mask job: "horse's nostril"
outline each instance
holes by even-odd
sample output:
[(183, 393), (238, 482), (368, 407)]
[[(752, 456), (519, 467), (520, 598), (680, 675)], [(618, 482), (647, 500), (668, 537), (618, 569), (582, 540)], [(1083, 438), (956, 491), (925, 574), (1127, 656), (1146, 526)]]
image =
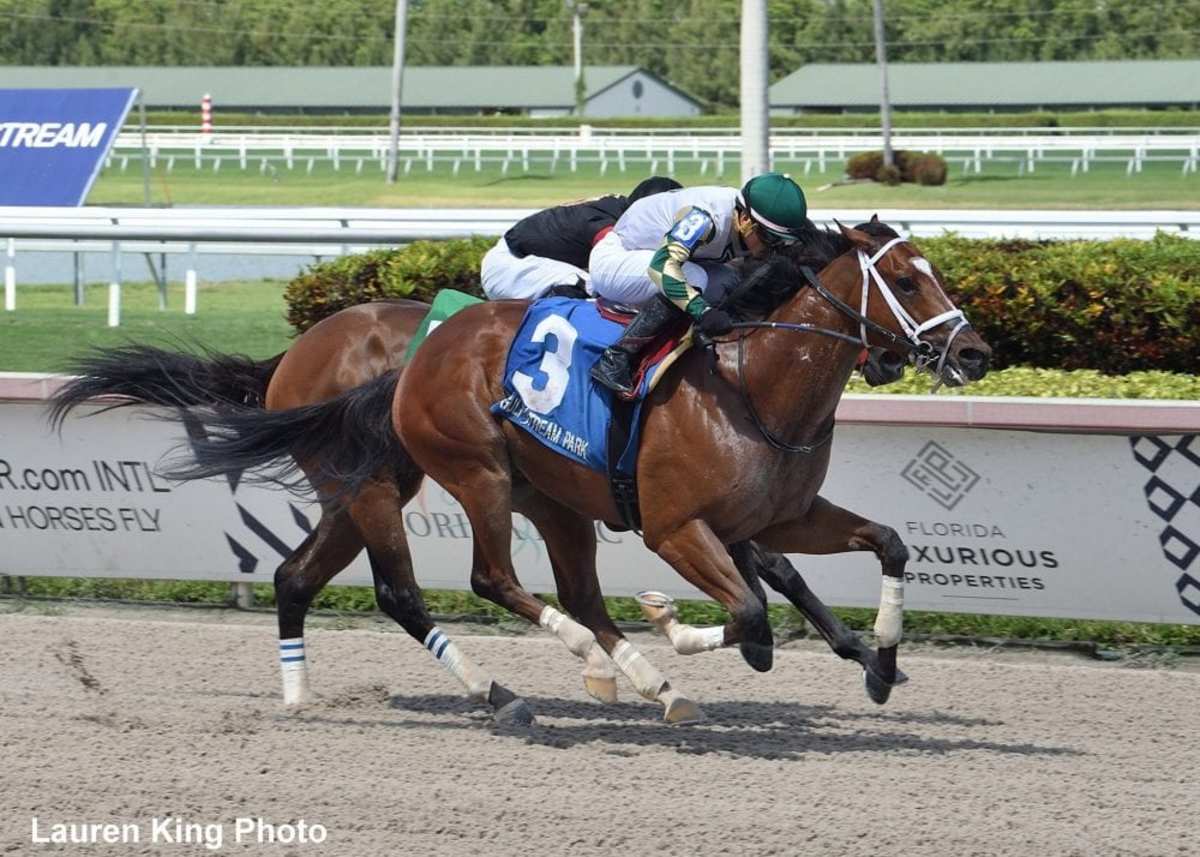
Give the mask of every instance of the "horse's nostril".
[(976, 366), (986, 366), (989, 360), (989, 355), (979, 349), (969, 348), (963, 348), (957, 356), (960, 363)]

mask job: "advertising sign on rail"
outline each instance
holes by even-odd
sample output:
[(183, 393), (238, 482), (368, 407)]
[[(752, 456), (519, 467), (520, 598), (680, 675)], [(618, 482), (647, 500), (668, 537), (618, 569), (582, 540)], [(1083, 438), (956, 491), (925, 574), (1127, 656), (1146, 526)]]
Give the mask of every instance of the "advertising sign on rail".
[[(1200, 624), (1200, 435), (1097, 435), (977, 429), (848, 424), (838, 428), (823, 497), (896, 529), (910, 550), (905, 603), (912, 609)], [(188, 442), (180, 426), (120, 411), (67, 422), (60, 438), (48, 432), (40, 404), (0, 402), (0, 573), (131, 577), (270, 582), (277, 564), (314, 529), (320, 512), (302, 500), (237, 479), (173, 485), (155, 474), (160, 459)], [(399, 519), (412, 547), (418, 580), (428, 588), (467, 589), (471, 564), (471, 528), (459, 504), (429, 480)], [(682, 598), (698, 594), (632, 533), (615, 533), (598, 525), (600, 579), (605, 592), (616, 596), (654, 588)], [(881, 566), (870, 552), (824, 557), (792, 557), (816, 593), (835, 606), (877, 606)], [(533, 592), (555, 591), (545, 548), (531, 524), (514, 517), (512, 555), (521, 580)], [(370, 568), (361, 556), (335, 583), (371, 584)]]
[(128, 88), (95, 89), (0, 89), (0, 206), (75, 206), (82, 205), (135, 98), (137, 90)]

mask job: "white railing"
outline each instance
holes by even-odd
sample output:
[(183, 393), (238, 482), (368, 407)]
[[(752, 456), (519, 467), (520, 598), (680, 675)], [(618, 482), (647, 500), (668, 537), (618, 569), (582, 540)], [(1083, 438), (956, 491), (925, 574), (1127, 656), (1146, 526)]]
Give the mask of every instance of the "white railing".
[[(736, 130), (653, 129), (595, 129), (586, 126), (569, 132), (541, 129), (413, 129), (401, 137), (398, 156), (403, 172), (449, 163), (453, 172), (499, 165), (501, 171), (565, 164), (574, 172), (581, 164), (624, 172), (631, 163), (672, 174), (680, 163), (698, 165), (703, 175), (721, 176), (740, 159), (741, 139)], [(893, 135), (896, 148), (938, 152), (965, 171), (980, 173), (986, 161), (1014, 162), (1022, 172), (1034, 172), (1040, 163), (1070, 164), (1072, 175), (1087, 171), (1097, 162), (1121, 162), (1129, 174), (1140, 172), (1147, 161), (1179, 163), (1183, 176), (1200, 170), (1200, 131), (1181, 128), (1179, 133), (1156, 132), (1068, 133), (1007, 129), (901, 129)], [(294, 129), (221, 130), (210, 134), (176, 129), (155, 129), (146, 135), (146, 151), (152, 166), (173, 170), (177, 162), (218, 171), (225, 165), (242, 170), (313, 169), (318, 162), (359, 172), (386, 168), (388, 136), (379, 130), (311, 129), (301, 133)], [(814, 168), (823, 173), (856, 153), (879, 149), (882, 144), (878, 129), (781, 129), (770, 135), (771, 165), (810, 173)], [(141, 134), (121, 133), (108, 162), (122, 168), (142, 156)]]
[[(357, 252), (372, 246), (404, 244), (415, 240), (499, 236), (532, 209), (198, 208), (147, 209), (104, 208), (0, 207), (0, 239), (6, 256), (4, 310), (16, 310), (17, 252), (112, 252), (112, 274), (109, 291), (109, 326), (119, 326), (122, 282), (121, 252), (188, 254), (188, 265), (185, 277), (185, 313), (195, 313), (199, 253), (230, 254), (265, 252), (322, 257)], [(874, 214), (904, 233), (918, 237), (953, 232), (974, 238), (1149, 238), (1161, 231), (1200, 239), (1200, 211), (1080, 211), (858, 210), (814, 211), (814, 220), (823, 225), (864, 222)]]

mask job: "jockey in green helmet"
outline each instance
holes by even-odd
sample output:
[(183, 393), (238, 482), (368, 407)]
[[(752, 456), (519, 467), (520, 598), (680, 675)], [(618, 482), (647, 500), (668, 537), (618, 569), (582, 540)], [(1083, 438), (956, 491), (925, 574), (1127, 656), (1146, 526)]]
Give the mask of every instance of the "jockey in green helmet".
[(721, 187), (697, 187), (656, 195), (633, 204), (618, 221), (612, 234), (593, 248), (590, 264), (595, 294), (642, 307), (619, 341), (608, 348), (589, 373), (599, 383), (621, 394), (631, 394), (633, 360), (679, 310), (685, 311), (703, 334), (714, 337), (730, 332), (732, 321), (727, 313), (712, 306), (709, 299), (720, 300), (713, 283), (729, 270), (720, 264), (736, 257), (762, 256), (783, 245), (797, 242), (809, 224), (804, 193), (790, 177), (773, 171), (750, 179), (741, 190)]

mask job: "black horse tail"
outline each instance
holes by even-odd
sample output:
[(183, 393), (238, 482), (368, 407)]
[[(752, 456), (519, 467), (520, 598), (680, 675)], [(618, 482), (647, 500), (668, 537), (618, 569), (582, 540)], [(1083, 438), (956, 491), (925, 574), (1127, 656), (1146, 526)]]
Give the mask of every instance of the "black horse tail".
[(398, 368), (322, 403), (275, 411), (246, 406), (220, 405), (190, 409), (184, 417), (191, 440), (191, 461), (178, 461), (164, 469), (164, 476), (181, 481), (240, 473), (244, 481), (270, 482), (302, 495), (310, 492), (315, 482), (324, 499), (353, 495), (376, 475), (388, 478), (414, 467), (393, 429), (390, 407), (400, 375)]
[(228, 403), (261, 407), (265, 397), (267, 386), (284, 354), (260, 361), (240, 355), (231, 355), (208, 351), (173, 351), (146, 345), (131, 345), (93, 350), (67, 364), (65, 371), (75, 376), (52, 396), (49, 417), (52, 427), (58, 429), (74, 408), (95, 397), (112, 397), (102, 410), (144, 404), (181, 408)]

